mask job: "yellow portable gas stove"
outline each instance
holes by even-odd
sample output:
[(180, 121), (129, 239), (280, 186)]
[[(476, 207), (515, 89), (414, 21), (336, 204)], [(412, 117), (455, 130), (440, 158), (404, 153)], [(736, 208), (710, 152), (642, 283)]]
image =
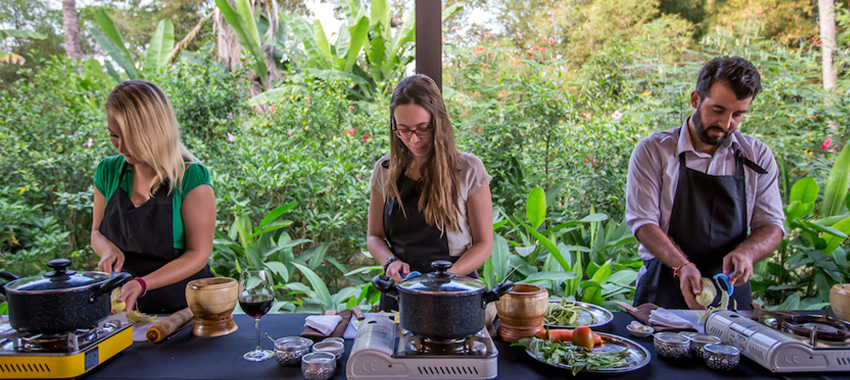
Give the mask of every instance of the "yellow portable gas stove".
[(0, 333), (0, 379), (59, 379), (79, 376), (91, 370), (131, 345), (133, 343), (131, 323), (117, 320), (103, 321), (95, 328), (88, 330), (78, 330), (61, 334), (36, 334), (22, 333), (12, 330), (6, 325), (8, 331)]

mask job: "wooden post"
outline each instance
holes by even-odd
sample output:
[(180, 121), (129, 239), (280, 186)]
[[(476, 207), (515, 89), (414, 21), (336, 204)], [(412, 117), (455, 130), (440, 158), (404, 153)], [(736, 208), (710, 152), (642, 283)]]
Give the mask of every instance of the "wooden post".
[(416, 63), (415, 72), (427, 75), (434, 80), (442, 91), (442, 31), (441, 26), (442, 0), (415, 0), (415, 24), (416, 28), (415, 41), (415, 59)]

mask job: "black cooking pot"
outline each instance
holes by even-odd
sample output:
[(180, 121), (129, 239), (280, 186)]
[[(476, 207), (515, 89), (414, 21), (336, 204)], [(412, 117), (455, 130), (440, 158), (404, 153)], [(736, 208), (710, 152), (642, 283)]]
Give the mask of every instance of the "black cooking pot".
[(453, 263), (441, 260), (431, 263), (436, 272), (408, 278), (395, 285), (391, 279), (383, 275), (375, 276), (372, 281), (375, 287), (390, 296), (398, 299), (401, 327), (420, 337), (435, 340), (448, 340), (465, 338), (481, 331), (484, 327), (486, 304), (495, 301), (515, 287), (512, 282), (506, 282), (498, 285), (492, 290), (487, 291), (487, 285), (482, 281), (465, 276), (460, 276), (447, 272)]
[(46, 333), (61, 333), (81, 329), (88, 329), (94, 327), (108, 316), (111, 310), (110, 291), (132, 279), (130, 273), (118, 273), (111, 275), (102, 272), (90, 271), (79, 273), (66, 269), (72, 263), (66, 259), (55, 259), (46, 264), (54, 270), (39, 276), (22, 278), (7, 272), (0, 272), (0, 278), (8, 281), (0, 285), (0, 292), (6, 296), (11, 327), (19, 331)]

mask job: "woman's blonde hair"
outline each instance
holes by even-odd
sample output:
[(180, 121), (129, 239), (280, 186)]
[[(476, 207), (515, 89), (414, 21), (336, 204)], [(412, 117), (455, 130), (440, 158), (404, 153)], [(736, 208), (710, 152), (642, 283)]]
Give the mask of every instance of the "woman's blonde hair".
[(115, 87), (109, 95), (105, 106), (108, 118), (122, 132), (122, 141), (129, 153), (138, 160), (150, 166), (157, 173), (150, 187), (150, 195), (154, 194), (162, 183), (167, 183), (169, 195), (175, 188), (180, 188), (186, 167), (185, 159), (190, 164), (198, 160), (191, 154), (181, 142), (177, 121), (171, 104), (164, 92), (153, 83), (141, 80), (130, 80), (121, 83)]
[(397, 106), (413, 104), (421, 106), (431, 114), (430, 126), (433, 130), (434, 154), (422, 165), (421, 192), (418, 207), (428, 224), (435, 226), (444, 233), (446, 227), (452, 230), (459, 230), (459, 202), (460, 194), (458, 162), (459, 158), (452, 127), (439, 89), (434, 81), (426, 75), (416, 74), (403, 79), (394, 89), (390, 106), (390, 174), (386, 180), (385, 187), (388, 191), (385, 196), (385, 201), (394, 198), (398, 203), (400, 208), (404, 210), (397, 183), (398, 179), (412, 160), (412, 154), (395, 132), (395, 123), (394, 112)]

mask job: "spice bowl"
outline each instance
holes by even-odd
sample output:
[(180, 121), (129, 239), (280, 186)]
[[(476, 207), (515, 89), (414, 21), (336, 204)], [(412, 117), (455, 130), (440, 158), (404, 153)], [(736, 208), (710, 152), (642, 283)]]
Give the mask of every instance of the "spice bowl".
[(704, 346), (711, 344), (718, 344), (723, 343), (719, 337), (707, 334), (699, 334), (694, 334), (689, 337), (690, 341), (690, 350), (694, 355), (695, 358), (700, 359), (704, 359)]
[(282, 365), (289, 366), (300, 364), (302, 356), (303, 356), (309, 352), (312, 344), (312, 340), (298, 336), (288, 336), (286, 337), (279, 338), (274, 341), (275, 350), (274, 351), (276, 360)]
[(328, 338), (324, 338), (321, 342), (336, 342), (342, 344), (344, 344), (344, 339), (340, 337), (326, 337)]
[(344, 344), (338, 342), (330, 341), (323, 341), (313, 345), (313, 352), (326, 352), (332, 354), (335, 358), (337, 362), (340, 362), (345, 350), (344, 348)]
[(328, 352), (314, 352), (304, 355), (301, 359), (301, 365), (302, 373), (306, 380), (324, 380), (329, 379), (333, 376), (336, 369), (337, 363), (334, 355)]
[(704, 351), (704, 356), (706, 364), (711, 369), (723, 371), (728, 371), (735, 368), (740, 363), (740, 350), (734, 346), (722, 344), (708, 344), (703, 347)]
[(672, 360), (680, 360), (687, 357), (690, 349), (690, 340), (686, 337), (673, 332), (661, 332), (654, 335), (654, 346), (660, 358)]
[(654, 330), (651, 326), (644, 325), (637, 321), (633, 321), (625, 327), (630, 333), (632, 335), (638, 338), (645, 338), (653, 334)]

